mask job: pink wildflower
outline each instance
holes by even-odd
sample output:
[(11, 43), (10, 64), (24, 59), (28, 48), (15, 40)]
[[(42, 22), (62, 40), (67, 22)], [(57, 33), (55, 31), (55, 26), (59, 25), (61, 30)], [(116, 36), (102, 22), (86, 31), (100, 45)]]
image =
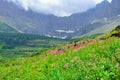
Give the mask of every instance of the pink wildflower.
[(102, 50), (103, 49), (106, 47), (102, 46)]
[(69, 64), (67, 62), (64, 67), (67, 69), (69, 68)]

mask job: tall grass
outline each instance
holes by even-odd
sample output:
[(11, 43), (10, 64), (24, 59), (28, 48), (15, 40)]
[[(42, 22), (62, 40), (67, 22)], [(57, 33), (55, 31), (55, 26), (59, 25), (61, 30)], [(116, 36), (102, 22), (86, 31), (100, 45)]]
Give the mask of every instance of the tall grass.
[(120, 39), (118, 38), (113, 37), (104, 41), (97, 41), (90, 45), (87, 45), (86, 43), (85, 47), (82, 48), (77, 50), (78, 51), (68, 48), (64, 49), (67, 50), (63, 53), (56, 55), (55, 55), (49, 51), (47, 51), (37, 56), (26, 58), (20, 58), (13, 60), (8, 60), (0, 62), (0, 80), (119, 80), (120, 78)]

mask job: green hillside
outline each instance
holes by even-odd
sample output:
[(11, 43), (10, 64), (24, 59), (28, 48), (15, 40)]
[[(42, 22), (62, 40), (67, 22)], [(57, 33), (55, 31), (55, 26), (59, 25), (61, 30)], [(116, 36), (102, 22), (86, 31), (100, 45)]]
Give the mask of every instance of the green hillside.
[(0, 22), (0, 32), (4, 33), (2, 32), (7, 33), (15, 33), (19, 32), (10, 26), (2, 22)]
[(37, 35), (26, 34), (14, 33), (0, 33), (0, 56), (1, 56), (6, 59), (7, 58), (11, 58), (24, 57), (35, 56), (33, 55), (39, 54), (45, 50), (51, 48), (58, 47), (66, 43), (66, 40), (56, 39), (43, 36)]
[(112, 30), (114, 31), (110, 33), (102, 36), (101, 37), (97, 37), (94, 39), (83, 40), (72, 44), (68, 44), (58, 48), (45, 51), (40, 54), (36, 56), (25, 58), (19, 58), (12, 60), (3, 60), (2, 56), (0, 59), (0, 79), (3, 80), (119, 80), (120, 78), (120, 39), (117, 37), (113, 37), (115, 36), (110, 37), (110, 36), (119, 32), (119, 30)]
[[(94, 29), (89, 32), (88, 33), (81, 36), (79, 37), (85, 37), (94, 35), (99, 34), (103, 34), (107, 33), (111, 31), (118, 25), (120, 25), (120, 16), (115, 16), (117, 17), (112, 17), (107, 19), (107, 21), (103, 23), (104, 20), (102, 19), (97, 20), (93, 21), (92, 29), (93, 27)], [(97, 28), (94, 28), (93, 24), (94, 25), (97, 23), (101, 23), (101, 26), (97, 25), (96, 24)], [(89, 25), (88, 28), (90, 27)]]
[(78, 38), (87, 37), (91, 36), (104, 34), (109, 32), (113, 30), (117, 25), (120, 25), (120, 16), (116, 16), (114, 17), (99, 19), (95, 20), (88, 24), (79, 29), (79, 31), (77, 31), (77, 32), (73, 34), (73, 38)]

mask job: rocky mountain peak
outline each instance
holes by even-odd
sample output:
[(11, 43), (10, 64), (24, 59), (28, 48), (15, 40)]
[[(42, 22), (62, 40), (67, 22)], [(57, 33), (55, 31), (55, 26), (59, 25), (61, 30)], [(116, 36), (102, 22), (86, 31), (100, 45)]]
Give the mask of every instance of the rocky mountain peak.
[(120, 0), (112, 0), (111, 4), (113, 5), (111, 6), (115, 6), (113, 7), (118, 8), (120, 4)]
[(100, 7), (101, 8), (106, 7), (110, 5), (110, 2), (107, 0), (105, 0), (103, 1), (97, 5), (96, 6), (96, 7)]
[(105, 0), (103, 1), (107, 1), (109, 0)]

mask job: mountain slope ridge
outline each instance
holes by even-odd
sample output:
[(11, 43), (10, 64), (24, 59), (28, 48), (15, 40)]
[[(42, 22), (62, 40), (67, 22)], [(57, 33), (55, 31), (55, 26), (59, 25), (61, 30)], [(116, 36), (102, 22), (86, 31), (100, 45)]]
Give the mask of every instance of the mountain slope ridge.
[(0, 22), (0, 33), (18, 33), (18, 30), (17, 30), (13, 27), (9, 25), (2, 22)]
[(71, 34), (65, 33), (61, 34), (55, 31), (58, 30), (70, 30), (77, 31), (77, 29), (82, 28), (80, 27), (88, 24), (94, 20), (97, 19), (107, 17), (115, 16), (119, 14), (120, 14), (119, 10), (119, 6), (115, 7), (113, 7), (119, 3), (120, 3), (120, 1), (113, 0), (111, 3), (104, 1), (96, 6), (96, 7), (87, 11), (82, 13), (74, 14), (68, 17), (58, 17), (51, 15), (47, 15), (35, 13), (31, 11), (31, 10), (27, 12), (22, 9), (18, 8), (15, 4), (11, 3), (7, 3), (3, 1), (5, 0), (1, 0), (0, 9), (1, 9), (0, 14), (3, 17), (0, 17), (0, 21), (1, 20), (6, 23), (11, 24), (9, 25), (14, 26), (19, 30), (26, 33), (35, 34), (49, 35), (54, 36), (68, 36), (73, 34)]

